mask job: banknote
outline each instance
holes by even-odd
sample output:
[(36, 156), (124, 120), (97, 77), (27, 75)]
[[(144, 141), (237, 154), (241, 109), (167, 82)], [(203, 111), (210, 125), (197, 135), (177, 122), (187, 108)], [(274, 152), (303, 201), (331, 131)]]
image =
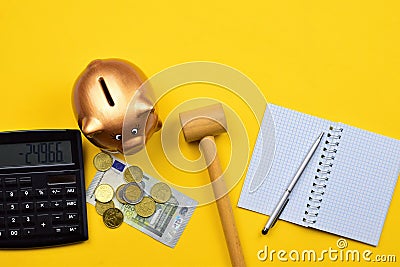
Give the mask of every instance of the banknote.
[[(198, 203), (193, 199), (187, 196), (175, 189), (171, 188), (172, 194), (171, 198), (165, 203), (156, 203), (156, 211), (152, 216), (145, 218), (141, 217), (136, 213), (133, 205), (123, 204), (117, 200), (114, 193), (114, 200), (115, 206), (123, 212), (124, 216), (124, 222), (162, 243), (173, 248), (177, 243), (192, 215)], [(113, 158), (113, 163), (111, 168), (104, 172), (98, 171), (91, 182), (86, 192), (86, 198), (88, 203), (95, 206), (96, 202), (94, 193), (97, 186), (101, 184), (108, 184), (112, 186), (115, 192), (119, 185), (126, 184), (124, 177), (124, 170), (130, 166), (128, 164), (114, 157)], [(160, 181), (144, 173), (143, 178), (140, 184), (146, 194), (150, 194), (151, 188)]]

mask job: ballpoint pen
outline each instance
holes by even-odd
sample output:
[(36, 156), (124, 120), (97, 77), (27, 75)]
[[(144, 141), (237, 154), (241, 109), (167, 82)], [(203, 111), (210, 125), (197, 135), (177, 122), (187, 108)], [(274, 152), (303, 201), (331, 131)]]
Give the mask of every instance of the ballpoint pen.
[(321, 132), (321, 133), (316, 140), (309, 151), (296, 173), (294, 177), (285, 191), (279, 201), (268, 220), (265, 226), (262, 231), (262, 234), (265, 235), (268, 233), (269, 229), (271, 229), (274, 225), (287, 204), (289, 200), (289, 197), (294, 187), (298, 181), (305, 168), (315, 152), (318, 146), (321, 141), (324, 134), (324, 132)]

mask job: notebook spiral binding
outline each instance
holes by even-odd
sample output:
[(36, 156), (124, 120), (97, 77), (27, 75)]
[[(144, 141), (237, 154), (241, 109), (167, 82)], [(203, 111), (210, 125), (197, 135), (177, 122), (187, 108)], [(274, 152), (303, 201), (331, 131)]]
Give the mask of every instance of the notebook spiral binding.
[(303, 222), (310, 224), (315, 224), (317, 220), (316, 219), (319, 213), (323, 197), (331, 171), (331, 169), (333, 166), (336, 152), (339, 145), (339, 141), (342, 135), (343, 128), (341, 128), (330, 126), (325, 143), (323, 148), (323, 152), (320, 157), (320, 160), (313, 183), (307, 203), (305, 212), (304, 213)]

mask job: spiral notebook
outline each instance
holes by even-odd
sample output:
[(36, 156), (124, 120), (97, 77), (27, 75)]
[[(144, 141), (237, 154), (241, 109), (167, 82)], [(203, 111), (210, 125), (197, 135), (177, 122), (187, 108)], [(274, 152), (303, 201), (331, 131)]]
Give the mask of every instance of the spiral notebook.
[[(315, 139), (321, 132), (325, 132), (323, 139), (292, 192), (289, 202), (281, 215), (280, 219), (303, 226), (317, 229), (372, 245), (377, 246), (399, 174), (400, 168), (400, 141), (340, 123), (333, 122), (278, 106), (269, 104), (275, 126), (275, 154), (270, 170), (258, 171), (264, 163), (259, 160), (263, 153), (258, 137), (238, 203), (239, 207), (265, 214), (269, 216), (293, 177)], [(253, 180), (263, 181), (256, 191), (250, 189)], [(262, 127), (267, 127), (267, 123), (264, 116)]]

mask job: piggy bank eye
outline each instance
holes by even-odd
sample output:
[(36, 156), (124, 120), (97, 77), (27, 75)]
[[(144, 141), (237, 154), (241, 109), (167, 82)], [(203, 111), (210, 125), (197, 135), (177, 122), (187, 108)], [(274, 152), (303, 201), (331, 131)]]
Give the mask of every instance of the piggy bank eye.
[(122, 139), (122, 135), (121, 134), (117, 134), (116, 136), (115, 134), (115, 139), (119, 141)]
[(132, 134), (135, 135), (138, 133), (138, 129), (137, 128), (133, 128), (131, 131)]

